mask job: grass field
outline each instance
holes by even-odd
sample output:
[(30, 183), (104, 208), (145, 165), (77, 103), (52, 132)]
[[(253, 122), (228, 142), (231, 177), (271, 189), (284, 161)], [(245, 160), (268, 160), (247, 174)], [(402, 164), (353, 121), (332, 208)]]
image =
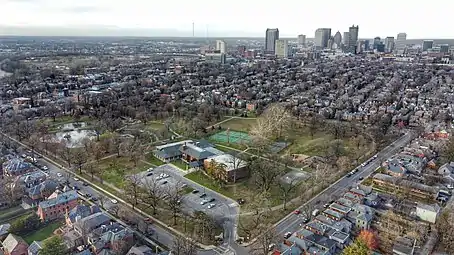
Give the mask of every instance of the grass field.
[(145, 161), (146, 161), (154, 165), (158, 166), (166, 164), (166, 163), (155, 157), (152, 152), (145, 154)]
[(116, 158), (118, 157), (112, 157), (107, 159), (101, 160), (98, 165), (103, 175), (103, 180), (112, 184), (120, 188), (122, 188), (124, 184), (125, 180), (125, 176), (137, 173), (145, 170), (150, 166), (140, 161), (139, 161), (135, 167), (133, 162), (128, 158), (124, 157)]
[(186, 172), (187, 168), (187, 164), (183, 162), (183, 161), (179, 159), (179, 160), (172, 161), (171, 163), (182, 170), (185, 170)]
[(55, 222), (50, 224), (24, 237), (24, 240), (29, 244), (30, 244), (34, 241), (42, 241), (48, 238), (53, 235), (53, 232), (61, 226), (64, 224), (61, 222)]
[(158, 122), (147, 122), (146, 127), (147, 128), (155, 130), (158, 130), (163, 128), (166, 126), (162, 123)]
[(232, 130), (247, 132), (248, 132), (252, 125), (253, 125), (257, 122), (256, 121), (255, 119), (238, 119), (234, 118), (219, 125), (224, 129), (224, 130), (229, 128)]

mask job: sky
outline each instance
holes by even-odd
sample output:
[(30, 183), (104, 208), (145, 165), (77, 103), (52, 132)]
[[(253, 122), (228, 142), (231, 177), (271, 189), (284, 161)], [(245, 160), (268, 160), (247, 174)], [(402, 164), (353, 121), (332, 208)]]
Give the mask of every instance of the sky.
[(279, 28), (281, 37), (295, 37), (300, 33), (314, 38), (315, 29), (323, 27), (333, 28), (331, 33), (348, 31), (348, 27), (354, 24), (359, 26), (359, 37), (367, 38), (392, 36), (396, 37), (398, 32), (406, 32), (409, 38), (454, 38), (454, 31), (452, 27), (454, 16), (451, 12), (454, 8), (454, 0), (438, 0), (432, 9), (421, 3), (401, 0), (366, 1), (362, 0), (335, 0), (313, 1), (298, 0), (290, 1), (238, 0), (220, 1), (194, 0), (31, 0), (0, 0), (0, 35), (10, 34), (31, 33), (35, 35), (85, 35), (90, 35), (109, 30), (113, 33), (144, 33), (144, 36), (192, 36), (192, 25), (194, 21), (195, 35), (200, 37), (213, 36), (233, 37), (252, 36), (264, 37), (266, 28)]

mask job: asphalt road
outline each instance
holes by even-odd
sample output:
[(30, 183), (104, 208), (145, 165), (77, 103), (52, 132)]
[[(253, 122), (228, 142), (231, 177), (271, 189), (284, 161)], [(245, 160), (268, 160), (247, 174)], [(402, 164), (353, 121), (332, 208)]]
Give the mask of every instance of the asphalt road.
[[(401, 137), (392, 144), (378, 153), (378, 157), (370, 162), (369, 164), (364, 167), (357, 167), (358, 171), (353, 175), (349, 177), (345, 176), (343, 177), (313, 198), (307, 204), (312, 208), (322, 209), (323, 205), (333, 199), (331, 195), (336, 194), (340, 195), (344, 191), (357, 185), (360, 181), (360, 177), (366, 178), (378, 168), (381, 162), (401, 150), (401, 147), (405, 145), (411, 141), (411, 136), (408, 132), (407, 134)], [(303, 217), (292, 213), (288, 215), (275, 225), (275, 230), (279, 236), (283, 236), (287, 232), (294, 232), (301, 228), (300, 226), (303, 222)], [(303, 210), (304, 205), (299, 208), (299, 209)]]

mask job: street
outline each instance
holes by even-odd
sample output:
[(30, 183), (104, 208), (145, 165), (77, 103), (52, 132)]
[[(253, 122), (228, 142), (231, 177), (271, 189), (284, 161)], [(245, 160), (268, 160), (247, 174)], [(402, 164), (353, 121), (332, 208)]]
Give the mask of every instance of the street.
[[(304, 205), (298, 208), (303, 211), (304, 206), (307, 204), (312, 208), (322, 209), (323, 204), (329, 202), (333, 194), (337, 194), (348, 189), (350, 187), (354, 187), (359, 181), (360, 177), (366, 178), (380, 166), (381, 161), (393, 155), (401, 149), (401, 147), (405, 145), (411, 141), (411, 137), (410, 133), (407, 133), (392, 144), (378, 153), (378, 157), (370, 162), (369, 164), (364, 167), (357, 167), (358, 171), (350, 177), (346, 176), (343, 177), (310, 200)], [(294, 232), (301, 228), (300, 226), (303, 222), (303, 217), (291, 213), (284, 218), (274, 226), (275, 230), (279, 237), (283, 236), (284, 233), (289, 232)]]

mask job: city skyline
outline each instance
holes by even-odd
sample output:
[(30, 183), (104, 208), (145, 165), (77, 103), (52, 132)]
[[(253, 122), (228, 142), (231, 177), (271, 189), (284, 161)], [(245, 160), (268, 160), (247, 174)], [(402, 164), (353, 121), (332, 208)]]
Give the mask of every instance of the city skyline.
[[(425, 13), (424, 6), (412, 5), (384, 0), (372, 10), (368, 7), (355, 4), (355, 8), (350, 8), (354, 1), (330, 2), (328, 11), (325, 2), (296, 3), (290, 9), (285, 6), (257, 7), (257, 1), (238, 2), (223, 6), (221, 13), (218, 6), (212, 6), (205, 0), (189, 3), (184, 1), (151, 3), (141, 0), (131, 0), (127, 2), (114, 2), (103, 0), (91, 1), (85, 0), (79, 1), (75, 4), (70, 1), (40, 0), (3, 0), (0, 12), (0, 35), (72, 35), (76, 36), (104, 34), (118, 36), (128, 35), (141, 36), (161, 36), (191, 37), (193, 22), (196, 37), (252, 37), (263, 37), (266, 27), (279, 28), (281, 37), (289, 37), (296, 38), (298, 34), (313, 35), (317, 28), (326, 27), (334, 31), (347, 32), (352, 23), (360, 26), (359, 38), (368, 38), (394, 36), (402, 32), (408, 33), (408, 39), (439, 38), (453, 38), (448, 25), (454, 23), (454, 18), (449, 13), (449, 8), (442, 8), (434, 15), (422, 20), (419, 14)], [(440, 4), (450, 5), (447, 0), (442, 0)], [(405, 19), (402, 19), (402, 12), (405, 12)], [(305, 12), (300, 10), (314, 10)], [(235, 12), (235, 18), (231, 17)]]

